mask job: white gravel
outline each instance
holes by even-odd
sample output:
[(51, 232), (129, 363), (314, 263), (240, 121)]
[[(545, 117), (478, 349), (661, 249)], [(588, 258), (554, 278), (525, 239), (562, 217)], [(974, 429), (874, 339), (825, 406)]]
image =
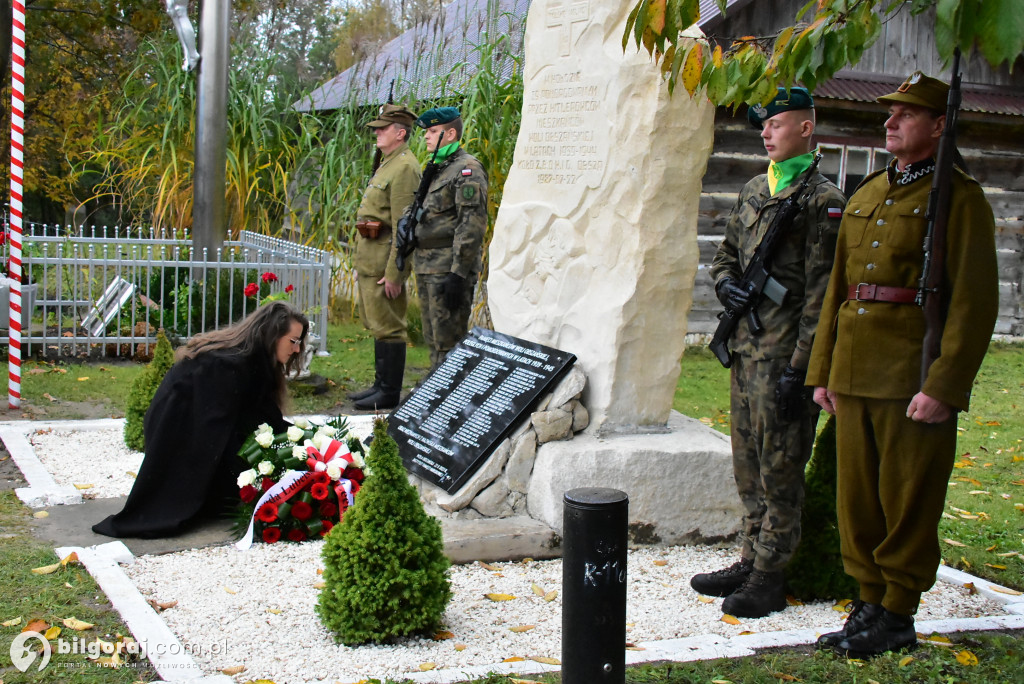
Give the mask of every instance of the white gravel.
[(81, 490), (84, 499), (126, 497), (131, 489), (143, 459), (143, 454), (129, 449), (124, 442), (123, 427), (97, 430), (68, 430), (40, 429), (27, 436), (37, 456), (58, 485), (69, 487), (75, 486)]
[[(246, 553), (227, 547), (140, 558), (124, 569), (148, 599), (178, 603), (161, 614), (204, 670), (210, 673), (242, 664), (247, 669), (236, 677), (238, 683), (267, 677), (278, 684), (391, 677), (418, 670), (426, 662), (443, 669), (498, 663), (507, 658), (560, 657), (561, 605), (561, 560), (490, 564), (495, 571), (478, 564), (452, 567), (453, 598), (444, 617), (444, 628), (455, 636), (446, 640), (406, 639), (392, 645), (349, 648), (334, 643), (314, 612), (318, 591), (321, 541), (297, 544), (256, 545)], [(743, 619), (736, 625), (722, 622), (721, 598), (707, 603), (688, 587), (692, 574), (732, 563), (734, 552), (705, 547), (673, 547), (630, 551), (628, 566), (627, 640), (634, 643), (705, 634), (734, 635), (816, 627), (822, 632), (840, 628), (843, 617), (830, 602), (793, 606), (763, 619)], [(953, 585), (940, 583), (923, 599), (919, 620), (1002, 614), (1001, 606)], [(544, 591), (556, 590), (559, 594), (549, 602), (533, 590), (534, 583)], [(486, 593), (510, 594), (516, 599), (497, 602), (485, 598)], [(511, 627), (532, 626), (527, 632), (513, 632)]]

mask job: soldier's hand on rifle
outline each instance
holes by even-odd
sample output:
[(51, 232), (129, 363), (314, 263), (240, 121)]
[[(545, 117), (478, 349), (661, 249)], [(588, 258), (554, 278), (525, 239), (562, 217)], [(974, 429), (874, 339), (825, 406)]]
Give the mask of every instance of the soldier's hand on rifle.
[(744, 311), (749, 304), (751, 296), (751, 292), (745, 289), (732, 278), (726, 277), (717, 283), (715, 288), (716, 296), (726, 309), (733, 311)]
[(806, 370), (799, 370), (787, 365), (778, 382), (775, 391), (777, 417), (782, 421), (789, 422), (799, 419), (803, 414), (807, 394), (804, 384), (806, 376)]
[(457, 309), (462, 302), (467, 283), (466, 279), (456, 273), (450, 272), (446, 277), (442, 284), (442, 292), (446, 308), (453, 311)]

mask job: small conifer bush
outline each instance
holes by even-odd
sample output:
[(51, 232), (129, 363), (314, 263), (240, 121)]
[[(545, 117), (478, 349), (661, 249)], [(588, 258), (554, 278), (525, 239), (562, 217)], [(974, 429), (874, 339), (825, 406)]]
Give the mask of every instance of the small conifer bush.
[(162, 328), (157, 335), (157, 341), (152, 360), (133, 383), (126, 401), (124, 437), (126, 446), (135, 451), (144, 451), (143, 423), (145, 415), (159, 386), (167, 372), (174, 363), (173, 349)]
[(443, 540), (439, 522), (425, 513), (416, 489), (409, 482), (395, 442), (388, 434), (386, 421), (379, 419), (375, 422), (373, 443), (365, 459), (369, 472), (353, 506), (346, 511), (341, 522), (328, 533), (322, 553), (324, 586), (316, 610), (322, 623), (344, 644), (380, 643), (393, 638), (432, 631), (438, 627), (451, 595), (447, 571), (450, 564), (443, 551)]
[(836, 507), (836, 416), (830, 416), (817, 439), (805, 479), (805, 499), (802, 511), (802, 528), (801, 541), (786, 570), (787, 581), (794, 596), (802, 600), (858, 598), (858, 586), (856, 581), (845, 573), (841, 553)]

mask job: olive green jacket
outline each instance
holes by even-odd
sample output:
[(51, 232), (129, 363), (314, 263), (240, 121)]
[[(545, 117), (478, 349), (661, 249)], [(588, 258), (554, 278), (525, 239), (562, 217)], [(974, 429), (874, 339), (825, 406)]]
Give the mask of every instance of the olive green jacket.
[(370, 180), (357, 213), (359, 221), (380, 221), (389, 229), (381, 231), (376, 239), (369, 239), (356, 234), (356, 244), (353, 265), (360, 275), (379, 278), (383, 276), (390, 282), (404, 282), (411, 271), (407, 266), (404, 272), (399, 271), (395, 262), (397, 254), (393, 238), (395, 225), (413, 200), (421, 177), (421, 171), (419, 163), (407, 144), (403, 143), (399, 148), (383, 158), (376, 172)]
[(847, 300), (849, 285), (863, 283), (916, 289), (922, 270), (927, 202), (932, 180), (930, 173), (906, 185), (890, 183), (884, 170), (868, 177), (847, 204), (840, 229), (835, 265), (824, 301), (807, 376), (807, 385), (826, 386), (835, 393), (882, 399), (912, 398), (919, 390), (962, 411), (968, 408), (972, 384), (988, 347), (998, 312), (998, 279), (992, 210), (978, 182), (957, 169), (953, 175), (945, 270), (948, 311), (941, 338), (941, 355), (931, 366), (923, 387), (919, 381), (925, 323), (922, 309), (915, 304)]

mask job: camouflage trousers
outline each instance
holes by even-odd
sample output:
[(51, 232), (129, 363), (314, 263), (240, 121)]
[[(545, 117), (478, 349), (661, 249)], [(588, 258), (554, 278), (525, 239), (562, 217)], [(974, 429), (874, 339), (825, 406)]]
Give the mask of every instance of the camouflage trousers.
[(425, 342), (430, 349), (431, 371), (439, 366), (450, 351), (467, 333), (476, 281), (476, 276), (470, 278), (464, 290), (462, 300), (454, 311), (446, 306), (443, 292), (444, 274), (416, 274), (422, 321), (422, 329)]
[(799, 543), (801, 530), (801, 511), (804, 495), (804, 471), (811, 454), (818, 415), (817, 406), (808, 398), (803, 416), (794, 422), (781, 422), (776, 415), (775, 387), (788, 362), (788, 357), (755, 361), (746, 356), (733, 354), (731, 373), (731, 435), (734, 476), (744, 511), (741, 535), (742, 557), (755, 560), (755, 568), (768, 572), (780, 571), (785, 567)]

